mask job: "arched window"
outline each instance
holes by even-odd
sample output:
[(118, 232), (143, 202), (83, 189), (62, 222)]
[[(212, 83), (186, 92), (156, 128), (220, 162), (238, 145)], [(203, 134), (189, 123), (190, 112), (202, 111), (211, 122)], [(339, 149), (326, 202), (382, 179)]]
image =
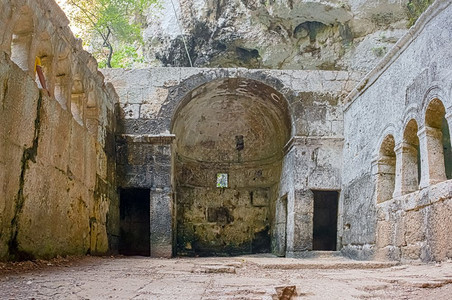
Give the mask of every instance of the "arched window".
[(31, 10), (28, 6), (22, 7), (19, 13), (20, 15), (17, 20), (13, 29), (11, 44), (11, 60), (17, 64), (23, 71), (28, 71), (30, 67), (30, 48), (31, 46), (34, 28), (33, 19), (33, 14)]
[(425, 127), (418, 132), (422, 153), (427, 154), (422, 156), (421, 160), (423, 171), (421, 182), (421, 188), (430, 185), (447, 179), (446, 173), (451, 173), (450, 139), (449, 130), (445, 116), (445, 109), (443, 104), (439, 99), (435, 98), (428, 105), (425, 115)]
[(387, 135), (381, 144), (377, 164), (377, 185), (376, 189), (377, 203), (380, 203), (392, 199), (394, 191), (395, 185), (396, 156), (394, 149), (395, 145), (394, 137), (391, 135)]

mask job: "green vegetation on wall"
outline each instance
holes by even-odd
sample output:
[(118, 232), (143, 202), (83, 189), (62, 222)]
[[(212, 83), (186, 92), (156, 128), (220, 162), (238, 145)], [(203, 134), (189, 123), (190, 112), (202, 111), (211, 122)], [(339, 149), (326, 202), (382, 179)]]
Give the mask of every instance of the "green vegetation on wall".
[(416, 21), (419, 17), (428, 7), (435, 0), (410, 0), (407, 5), (408, 21), (408, 26), (412, 27)]

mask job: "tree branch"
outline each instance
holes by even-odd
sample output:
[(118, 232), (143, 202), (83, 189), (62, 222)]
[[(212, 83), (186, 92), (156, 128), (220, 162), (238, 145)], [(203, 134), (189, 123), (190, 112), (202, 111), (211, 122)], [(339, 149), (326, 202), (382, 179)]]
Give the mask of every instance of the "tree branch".
[(111, 33), (111, 31), (109, 27), (106, 28), (108, 28), (108, 32), (106, 38), (105, 40), (104, 38), (104, 46), (106, 46), (109, 50), (109, 54), (108, 54), (106, 63), (108, 68), (112, 68), (111, 63), (111, 61), (113, 53), (113, 48), (111, 44), (108, 40), (109, 37)]

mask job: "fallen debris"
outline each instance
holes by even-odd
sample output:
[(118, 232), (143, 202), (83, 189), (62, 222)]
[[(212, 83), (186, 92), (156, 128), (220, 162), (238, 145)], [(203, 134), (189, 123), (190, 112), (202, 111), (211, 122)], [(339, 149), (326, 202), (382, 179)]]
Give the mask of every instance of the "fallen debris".
[(289, 300), (293, 299), (293, 297), (297, 295), (296, 290), (296, 286), (292, 285), (294, 286), (289, 286), (275, 287), (275, 289), (277, 293), (275, 300)]

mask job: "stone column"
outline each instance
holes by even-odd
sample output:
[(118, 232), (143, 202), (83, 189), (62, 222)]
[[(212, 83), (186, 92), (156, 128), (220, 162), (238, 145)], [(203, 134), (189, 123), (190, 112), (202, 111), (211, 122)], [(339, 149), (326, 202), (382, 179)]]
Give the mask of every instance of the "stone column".
[(149, 140), (154, 145), (153, 168), (154, 178), (150, 193), (150, 257), (166, 257), (168, 258), (172, 256), (173, 226), (172, 210), (173, 205), (172, 198), (171, 171), (171, 149), (174, 136), (155, 136)]
[[(451, 138), (451, 144), (452, 142), (452, 135), (450, 131), (451, 131), (452, 127), (452, 110), (450, 109), (447, 110), (449, 111), (445, 116), (448, 126), (449, 130), (449, 135)], [(451, 146), (452, 148), (452, 145), (450, 145)]]
[(172, 200), (170, 188), (153, 188), (150, 193), (150, 257), (163, 257), (170, 258), (172, 255)]
[(293, 227), (289, 227), (286, 229), (292, 231), (293, 240), (288, 239), (287, 249), (287, 257), (297, 256), (308, 250), (312, 250), (313, 238), (313, 221), (314, 199), (313, 194), (311, 190), (296, 190), (294, 194), (293, 215)]
[(55, 99), (59, 102), (64, 109), (70, 111), (70, 105), (71, 91), (70, 89), (71, 81), (68, 75), (64, 75), (56, 78), (54, 94)]
[(379, 156), (381, 157), (374, 158), (372, 162), (372, 175), (374, 176), (376, 184), (376, 204), (392, 199), (394, 191), (395, 174), (396, 168), (396, 161), (395, 163), (396, 158), (392, 156)]
[(94, 106), (95, 107), (85, 107), (85, 125), (87, 129), (93, 136), (97, 138), (98, 132), (99, 120), (98, 122), (99, 116), (99, 111), (98, 107)]
[(294, 228), (295, 228), (294, 223), (294, 219), (295, 215), (294, 210), (294, 203), (295, 199), (294, 191), (290, 191), (288, 194), (287, 199), (287, 209), (286, 230), (286, 242), (285, 240), (286, 245), (285, 249), (286, 253), (285, 252), (286, 257), (291, 257), (293, 256), (294, 248), (294, 233), (295, 235)]
[(416, 146), (410, 144), (405, 142), (403, 142), (395, 146), (396, 160), (396, 168), (395, 187), (393, 197), (397, 197), (417, 190), (418, 186), (417, 152)]
[(276, 201), (275, 214), (275, 230), (273, 236), (273, 251), (276, 255), (281, 256), (286, 256), (287, 234), (287, 229), (288, 207), (288, 196), (287, 194), (281, 197)]
[(434, 127), (425, 126), (418, 131), (420, 147), (421, 165), (421, 173), (420, 188), (424, 188), (432, 184), (446, 180), (442, 140), (442, 134), (441, 129), (433, 128)]

